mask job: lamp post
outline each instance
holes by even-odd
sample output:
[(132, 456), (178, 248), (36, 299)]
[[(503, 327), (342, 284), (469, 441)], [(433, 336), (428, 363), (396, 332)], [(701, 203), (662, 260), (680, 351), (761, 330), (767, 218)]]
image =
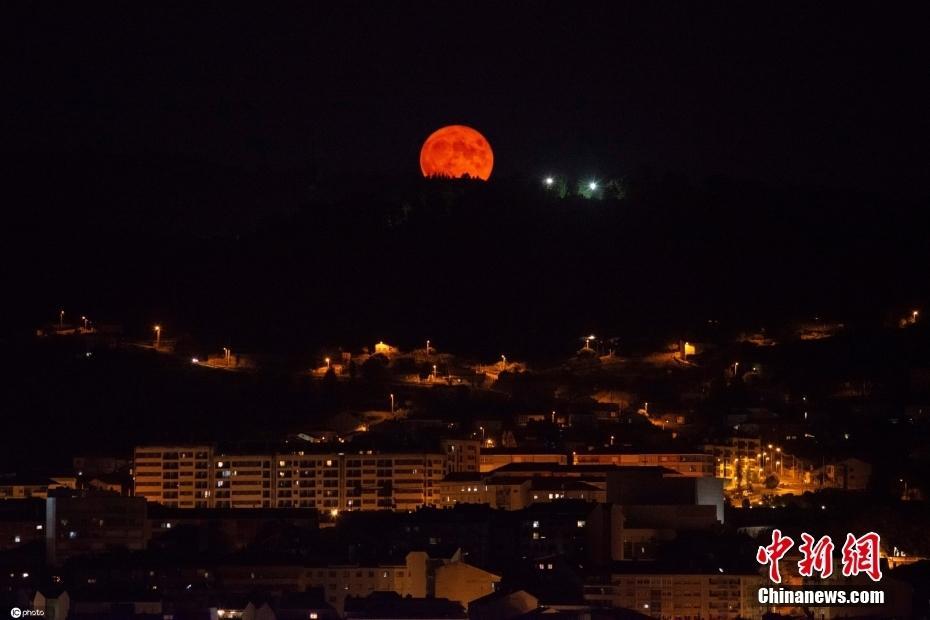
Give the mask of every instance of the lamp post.
[(506, 360), (506, 356), (502, 354), (501, 356), (502, 364), (502, 369), (505, 369), (507, 361)]
[(83, 324), (83, 328), (85, 331), (87, 330), (88, 322), (86, 315), (81, 317)]
[(62, 308), (59, 313), (59, 328), (63, 328), (63, 323), (64, 311)]
[(430, 354), (430, 341), (428, 338), (426, 341), (426, 356), (428, 357)]
[(390, 395), (389, 393), (390, 401), (390, 410), (392, 415), (394, 414), (395, 408), (395, 397), (393, 393), (391, 393)]
[(156, 351), (160, 346), (160, 342), (161, 326), (157, 324), (154, 326), (155, 338), (155, 347)]

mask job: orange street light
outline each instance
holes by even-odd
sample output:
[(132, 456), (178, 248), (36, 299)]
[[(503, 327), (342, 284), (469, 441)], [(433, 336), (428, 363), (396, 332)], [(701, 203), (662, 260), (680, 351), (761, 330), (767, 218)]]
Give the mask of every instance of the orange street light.
[(159, 347), (160, 343), (161, 326), (157, 324), (153, 327), (155, 334), (156, 337), (155, 342), (155, 346), (156, 350)]

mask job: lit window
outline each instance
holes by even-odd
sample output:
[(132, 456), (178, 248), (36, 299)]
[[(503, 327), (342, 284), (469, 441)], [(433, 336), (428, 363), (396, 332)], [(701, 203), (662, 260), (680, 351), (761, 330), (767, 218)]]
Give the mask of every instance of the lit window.
[(577, 522), (577, 526), (578, 528), (582, 528), (585, 527), (586, 523), (586, 521), (584, 520), (578, 520)]
[(14, 536), (14, 543), (19, 543), (21, 542), (21, 538), (19, 535), (15, 535), (17, 536)]
[(539, 528), (539, 521), (533, 521), (532, 524), (532, 526), (534, 529)]

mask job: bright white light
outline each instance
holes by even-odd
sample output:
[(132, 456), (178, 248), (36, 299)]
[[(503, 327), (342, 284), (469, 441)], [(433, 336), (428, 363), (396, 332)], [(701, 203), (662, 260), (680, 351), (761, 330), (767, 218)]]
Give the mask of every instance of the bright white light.
[(593, 191), (597, 189), (598, 186), (596, 182), (593, 181), (588, 184), (589, 189)]
[(554, 184), (554, 179), (551, 177), (547, 177), (544, 179), (544, 183), (548, 186), (550, 186)]
[(199, 359), (196, 357), (192, 357), (191, 359), (191, 363), (193, 364), (197, 364), (199, 363)]

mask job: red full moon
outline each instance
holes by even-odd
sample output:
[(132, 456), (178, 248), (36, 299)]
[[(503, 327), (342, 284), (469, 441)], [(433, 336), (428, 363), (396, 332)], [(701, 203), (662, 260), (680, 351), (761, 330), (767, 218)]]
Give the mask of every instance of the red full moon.
[(484, 136), (473, 128), (462, 125), (450, 125), (441, 128), (431, 134), (423, 144), (420, 154), (420, 167), (424, 177), (438, 177), (461, 178), (466, 176), (486, 180), (490, 177), (494, 158), (490, 145)]

